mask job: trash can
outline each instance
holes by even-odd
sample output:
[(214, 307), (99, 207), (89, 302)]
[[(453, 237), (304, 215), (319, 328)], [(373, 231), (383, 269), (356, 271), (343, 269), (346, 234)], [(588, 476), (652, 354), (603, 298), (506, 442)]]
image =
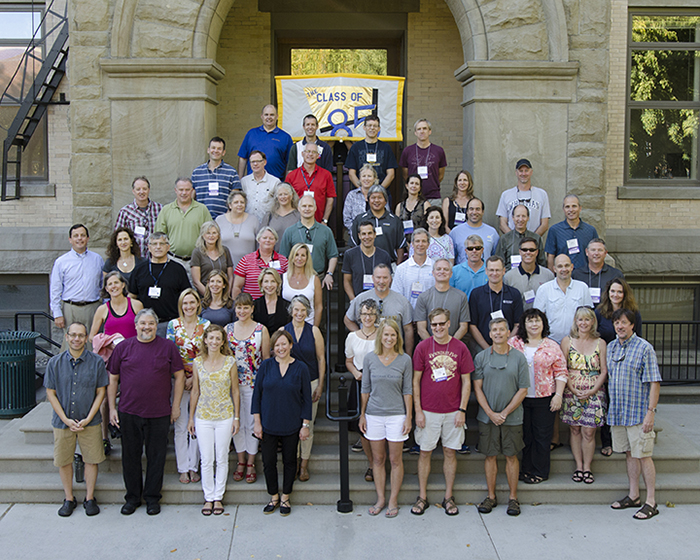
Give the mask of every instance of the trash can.
[(26, 331), (2, 331), (0, 335), (0, 418), (9, 418), (21, 416), (29, 411), (36, 405), (35, 370), (36, 351), (35, 342), (41, 333)]

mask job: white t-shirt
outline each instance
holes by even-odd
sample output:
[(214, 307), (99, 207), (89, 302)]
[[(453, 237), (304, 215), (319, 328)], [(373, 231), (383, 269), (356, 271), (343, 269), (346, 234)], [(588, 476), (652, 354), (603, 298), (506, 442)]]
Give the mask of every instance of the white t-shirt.
[(350, 332), (346, 340), (345, 351), (346, 358), (352, 358), (354, 366), (360, 371), (362, 371), (364, 357), (370, 352), (374, 351), (375, 339), (367, 340), (363, 338), (355, 332)]
[(530, 210), (530, 216), (528, 222), (527, 229), (534, 233), (539, 226), (542, 218), (551, 218), (551, 214), (547, 192), (544, 190), (533, 186), (529, 191), (518, 191), (517, 186), (510, 189), (505, 190), (501, 195), (496, 212), (497, 217), (508, 217), (508, 225), (510, 229), (514, 229), (515, 225), (512, 218), (512, 213), (514, 208), (519, 205), (524, 205)]

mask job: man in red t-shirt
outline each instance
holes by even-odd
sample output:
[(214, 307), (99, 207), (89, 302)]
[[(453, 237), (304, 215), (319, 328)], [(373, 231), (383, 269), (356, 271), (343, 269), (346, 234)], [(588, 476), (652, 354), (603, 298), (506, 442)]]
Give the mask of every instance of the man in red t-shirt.
[(302, 151), (303, 165), (289, 173), (284, 181), (288, 183), (295, 189), (300, 198), (307, 193), (313, 194), (317, 207), (314, 219), (327, 225), (337, 194), (331, 173), (317, 165), (315, 161), (319, 158), (318, 147), (315, 143), (307, 143)]
[(446, 492), (442, 505), (447, 515), (455, 515), (459, 513), (452, 494), (456, 470), (456, 451), (460, 449), (465, 438), (466, 409), (469, 398), (471, 384), (470, 375), (474, 370), (472, 358), (465, 344), (449, 335), (450, 319), (450, 310), (436, 308), (428, 316), (433, 335), (419, 343), (413, 354), (413, 392), (416, 428), (415, 439), (420, 448), (418, 464), (419, 496), (411, 511), (414, 515), (422, 515), (427, 507), (427, 483), (430, 472), (432, 450), (436, 448), (438, 440), (442, 440), (444, 459), (443, 469), (446, 483)]

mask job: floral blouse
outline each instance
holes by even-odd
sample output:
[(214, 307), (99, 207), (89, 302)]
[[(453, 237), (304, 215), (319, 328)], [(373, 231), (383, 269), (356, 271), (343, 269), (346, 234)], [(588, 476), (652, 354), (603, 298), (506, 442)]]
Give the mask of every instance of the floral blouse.
[[(536, 350), (534, 358), (535, 388), (535, 397), (538, 398), (551, 396), (556, 390), (556, 380), (561, 381), (567, 381), (568, 377), (568, 371), (566, 361), (560, 347), (556, 342), (549, 338), (544, 338)], [(525, 345), (520, 337), (515, 336), (508, 340), (509, 345), (517, 350), (524, 352)]]
[(263, 359), (262, 354), (262, 333), (263, 325), (258, 322), (252, 334), (247, 339), (241, 340), (237, 339), (234, 334), (234, 322), (225, 327), (229, 344), (235, 356), (237, 364), (239, 385), (248, 385), (254, 389), (255, 378), (258, 370)]
[(194, 331), (194, 335), (190, 337), (187, 332), (183, 321), (179, 318), (171, 320), (168, 324), (166, 334), (166, 338), (177, 345), (183, 362), (186, 377), (191, 377), (193, 369), (192, 366), (194, 360), (198, 355), (202, 347), (204, 330), (210, 325), (211, 322), (198, 316), (198, 321)]
[[(427, 256), (434, 262), (439, 259), (443, 258), (450, 259), (455, 259), (455, 253), (453, 239), (448, 235), (444, 235), (438, 238), (431, 237), (427, 251)], [(411, 244), (409, 251), (409, 256), (413, 256), (414, 252)]]
[(201, 420), (213, 421), (229, 419), (234, 416), (234, 408), (231, 396), (231, 379), (229, 373), (231, 369), (235, 364), (235, 358), (227, 355), (222, 366), (218, 371), (208, 371), (203, 364), (203, 359), (200, 355), (194, 361), (197, 367), (200, 392), (196, 410), (196, 417)]

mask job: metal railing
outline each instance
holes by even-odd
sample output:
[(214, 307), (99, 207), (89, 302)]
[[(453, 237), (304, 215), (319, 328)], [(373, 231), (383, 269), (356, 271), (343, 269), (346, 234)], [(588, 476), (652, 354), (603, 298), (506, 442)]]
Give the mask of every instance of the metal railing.
[[(48, 332), (51, 333), (51, 326), (54, 320), (54, 318), (48, 313), (41, 311), (34, 312), (17, 312), (14, 316), (14, 327), (15, 331), (19, 331), (19, 323), (20, 317), (30, 317), (30, 331), (39, 332), (36, 328), (36, 317), (45, 318), (48, 320)], [(41, 332), (39, 338), (49, 344), (49, 349), (53, 346), (59, 348), (61, 347), (61, 343), (55, 341)], [(48, 349), (46, 349), (36, 344), (36, 349), (49, 357), (53, 357), (55, 354)]]
[(655, 349), (663, 383), (672, 384), (683, 384), (700, 383), (700, 321), (644, 321), (642, 327), (643, 338), (650, 342)]

